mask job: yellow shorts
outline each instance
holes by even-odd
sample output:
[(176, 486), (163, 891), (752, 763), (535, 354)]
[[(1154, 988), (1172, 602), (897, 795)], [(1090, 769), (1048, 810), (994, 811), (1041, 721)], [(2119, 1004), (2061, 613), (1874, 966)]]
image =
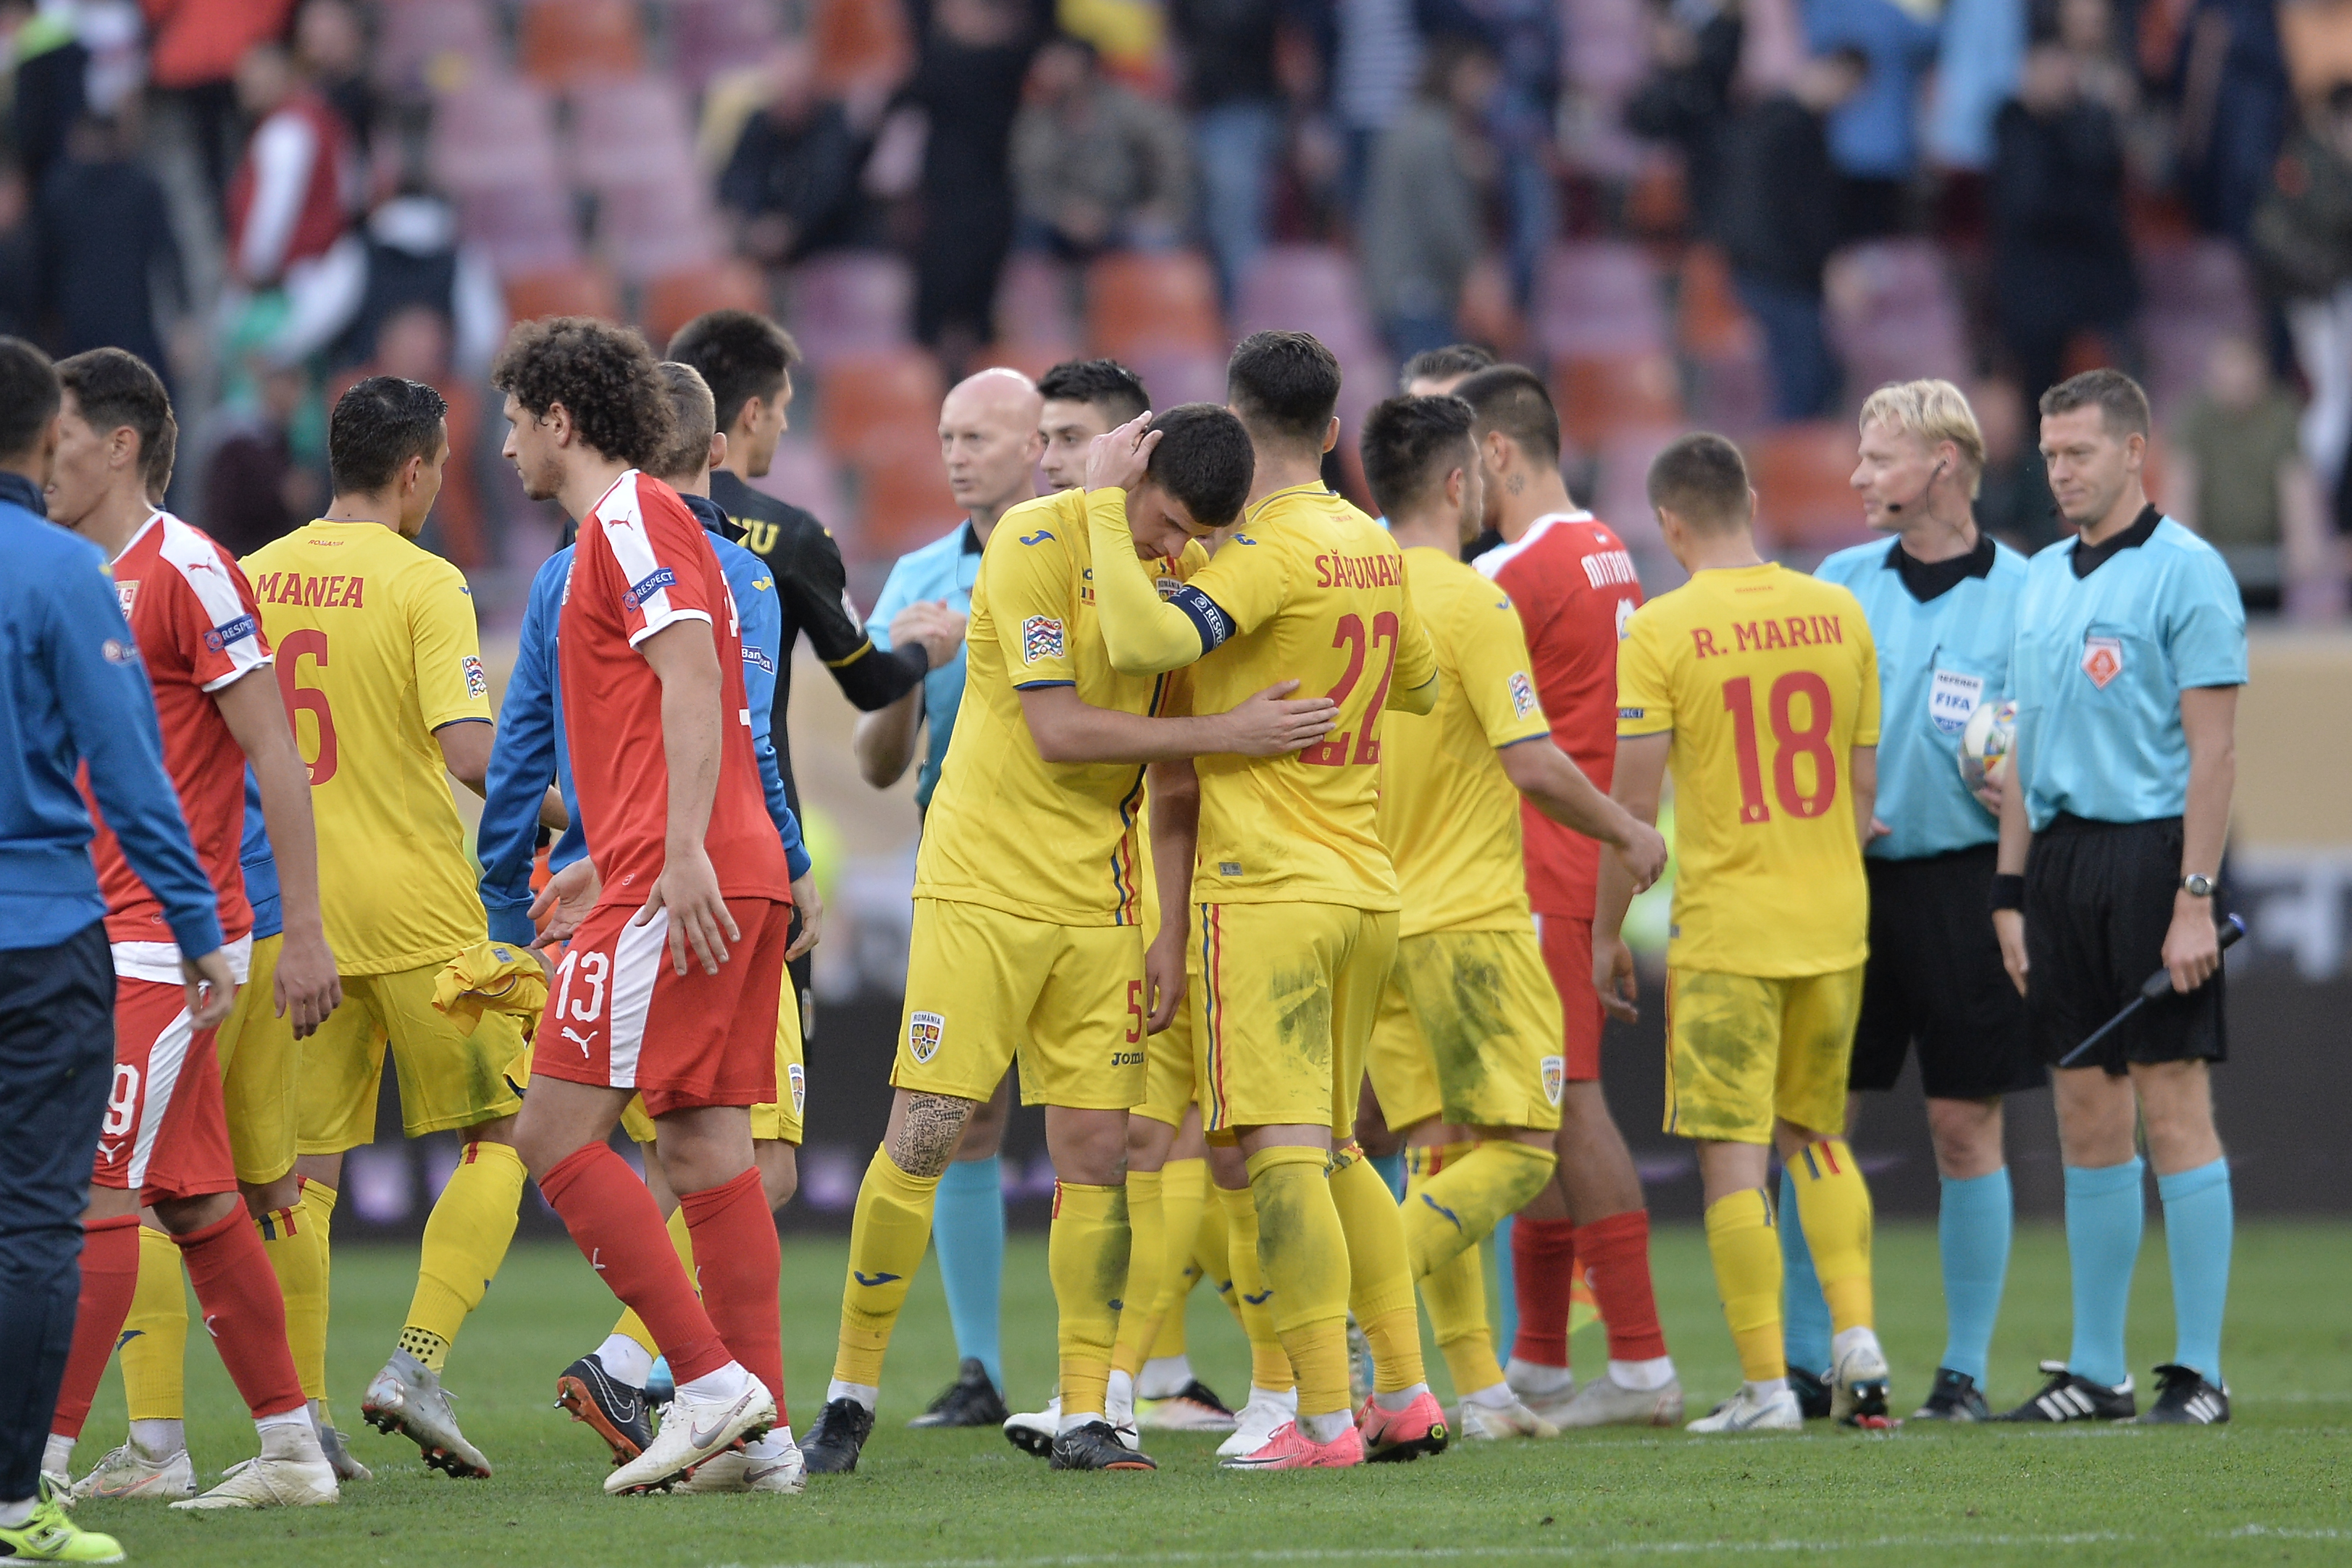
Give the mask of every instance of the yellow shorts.
[(1141, 931), (1135, 925), (1065, 925), (1020, 918), (978, 904), (919, 897), (915, 903), (902, 1027), (891, 1082), (910, 1091), (988, 1102), (1017, 1057), (1023, 1103), (1083, 1109), (1129, 1110), (1144, 1097), (1147, 1019)]
[(1308, 903), (1226, 904), (1200, 904), (1195, 911), (1201, 974), (1195, 1071), (1204, 1129), (1216, 1143), (1232, 1144), (1234, 1128), (1275, 1124), (1323, 1124), (1342, 1143), (1351, 1137), (1365, 1061), (1381, 993), (1396, 955), (1398, 914)]
[(280, 1179), (291, 1170), (297, 1153), (297, 1102), (300, 1057), (290, 1018), (277, 1017), (273, 991), (274, 972), (283, 943), (282, 934), (256, 939), (252, 945), (249, 977), (215, 1036), (215, 1049), (223, 1078), (223, 1097), (236, 1174), (239, 1182), (260, 1186)]
[[(780, 992), (775, 1037), (775, 1071), (779, 1100), (750, 1108), (751, 1135), (755, 1141), (780, 1141), (798, 1145), (802, 1141), (805, 1085), (802, 998), (788, 977)], [(655, 1142), (656, 1127), (640, 1096), (633, 1095), (623, 1112), (622, 1125), (628, 1137), (641, 1145)]]
[(441, 964), (390, 974), (343, 977), (344, 1001), (310, 1039), (300, 1042), (299, 1151), (303, 1154), (337, 1154), (373, 1141), (376, 1105), (387, 1041), (394, 1060), (404, 1129), (407, 1137), (466, 1127), (516, 1113), (521, 1103), (505, 1071), (525, 1046), (520, 1021), (509, 1015), (486, 1011), (471, 1036), (432, 1005)]
[(1810, 977), (1763, 978), (1684, 969), (1670, 969), (1666, 1001), (1667, 1065), (1664, 1131), (1694, 1139), (1769, 1145), (1776, 1116), (1823, 1134), (1840, 1134), (1844, 1121), (1849, 1062), (1861, 1006), (1864, 966)]
[(1143, 1100), (1133, 1108), (1134, 1113), (1180, 1128), (1195, 1099), (1195, 1044), (1193, 1034), (1201, 981), (1195, 955), (1188, 963), (1187, 988), (1168, 1028), (1149, 1037), (1145, 1043), (1146, 1076)]
[(1402, 939), (1375, 1025), (1368, 1065), (1387, 1124), (1399, 1132), (1433, 1115), (1456, 1125), (1555, 1130), (1560, 1123), (1559, 1103), (1565, 1081), (1562, 1010), (1535, 934), (1530, 930), (1436, 931)]

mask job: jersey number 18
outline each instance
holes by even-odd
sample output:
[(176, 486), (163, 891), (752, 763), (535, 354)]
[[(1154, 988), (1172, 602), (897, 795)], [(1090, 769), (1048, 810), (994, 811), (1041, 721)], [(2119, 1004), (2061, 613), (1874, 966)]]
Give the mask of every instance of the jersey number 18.
[[(1773, 793), (1782, 810), (1800, 819), (1819, 817), (1828, 810), (1837, 795), (1837, 768), (1829, 740), (1833, 720), (1831, 695), (1824, 678), (1811, 671), (1791, 671), (1776, 677), (1768, 694), (1769, 721), (1776, 745), (1772, 760)], [(1750, 677), (1742, 675), (1724, 682), (1721, 701), (1732, 718), (1741, 802), (1739, 819), (1743, 826), (1769, 822), (1772, 815), (1766, 800)], [(1810, 795), (1800, 789), (1796, 762), (1800, 756), (1813, 758), (1813, 789)], [(1800, 695), (1805, 699), (1806, 722), (1801, 728), (1795, 721), (1794, 705)]]

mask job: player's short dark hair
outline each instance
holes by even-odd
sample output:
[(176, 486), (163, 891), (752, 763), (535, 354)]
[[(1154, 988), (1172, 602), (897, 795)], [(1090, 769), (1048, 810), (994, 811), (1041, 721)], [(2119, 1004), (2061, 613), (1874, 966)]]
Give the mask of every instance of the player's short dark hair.
[(442, 394), (429, 385), (385, 374), (364, 378), (343, 393), (331, 413), (328, 437), (330, 476), (336, 495), (347, 497), (379, 492), (390, 486), (411, 457), (433, 458), (443, 440), (447, 404)]
[(54, 370), (62, 392), (72, 392), (85, 423), (97, 432), (109, 432), (128, 426), (139, 436), (142, 484), (152, 497), (160, 497), (168, 485), (176, 454), (177, 426), (166, 388), (152, 369), (133, 354), (116, 347), (89, 350), (58, 362)]
[(14, 458), (24, 456), (40, 442), (43, 433), (58, 414), (61, 402), (61, 388), (54, 365), (41, 349), (16, 336), (0, 336), (0, 457)]
[(1227, 376), (1228, 401), (1248, 429), (1272, 438), (1320, 444), (1335, 410), (1342, 381), (1339, 365), (1330, 350), (1310, 333), (1271, 329), (1256, 332), (1240, 341), (1229, 360)]
[(1494, 354), (1478, 344), (1464, 342), (1422, 351), (1410, 358), (1400, 371), (1398, 385), (1400, 392), (1407, 391), (1414, 381), (1439, 380), (1473, 375), (1496, 364)]
[(706, 467), (711, 441), (716, 429), (714, 395), (703, 377), (691, 364), (667, 360), (656, 367), (670, 401), (677, 429), (677, 441), (657, 460), (646, 465), (646, 473), (666, 481), (693, 478)]
[(1376, 405), (1366, 417), (1360, 444), (1363, 467), (1373, 498), (1386, 516), (1394, 518), (1425, 495), (1432, 485), (1442, 484), (1447, 471), (1476, 462), (1471, 434), (1475, 415), (1469, 405), (1455, 395), (1397, 395)]
[(2137, 381), (2121, 371), (2106, 367), (2080, 373), (2044, 391), (2039, 401), (2039, 413), (2044, 416), (2060, 415), (2087, 407), (2099, 408), (2106, 433), (2122, 438), (2137, 433), (2146, 438), (2153, 429), (2147, 394)]
[(1541, 377), (1527, 367), (1516, 364), (1496, 364), (1470, 377), (1454, 389), (1454, 394), (1470, 404), (1475, 414), (1478, 434), (1495, 430), (1512, 439), (1535, 461), (1558, 463), (1561, 445), (1561, 429), (1556, 407)]
[(1675, 440), (1653, 461), (1647, 475), (1647, 497), (1653, 507), (1672, 512), (1685, 523), (1705, 532), (1723, 532), (1743, 525), (1749, 519), (1750, 482), (1740, 449), (1726, 438), (1709, 432), (1696, 432)]
[(781, 391), (791, 369), (803, 357), (795, 340), (784, 328), (764, 316), (740, 309), (722, 308), (694, 318), (671, 337), (664, 358), (690, 366), (703, 377), (714, 402), (716, 429), (730, 430), (746, 403), (753, 398), (773, 399)]
[(564, 407), (581, 441), (602, 455), (642, 469), (659, 460), (676, 441), (675, 418), (649, 346), (637, 329), (587, 317), (566, 316), (525, 322), (514, 328), (492, 371), (492, 384), (535, 417), (543, 417), (558, 403)]
[(1137, 372), (1114, 359), (1103, 359), (1066, 361), (1054, 366), (1037, 382), (1037, 390), (1044, 400), (1072, 402), (1102, 408), (1114, 427), (1138, 417), (1150, 407), (1149, 393)]
[(1189, 402), (1159, 413), (1149, 428), (1161, 434), (1148, 461), (1147, 476), (1185, 506), (1195, 522), (1206, 528), (1226, 527), (1241, 515), (1254, 476), (1255, 454), (1247, 431), (1233, 412), (1210, 402)]

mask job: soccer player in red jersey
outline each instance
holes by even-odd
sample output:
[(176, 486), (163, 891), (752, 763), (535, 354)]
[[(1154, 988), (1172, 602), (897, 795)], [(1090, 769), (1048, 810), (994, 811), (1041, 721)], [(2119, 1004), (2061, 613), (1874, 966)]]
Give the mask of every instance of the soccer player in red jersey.
[[(283, 874), (286, 941), (275, 977), (279, 1014), (291, 1010), (296, 1036), (308, 1036), (340, 1000), (341, 988), (320, 920), (308, 779), (277, 691), (251, 590), (234, 559), (206, 536), (149, 502), (169, 479), (177, 432), (163, 387), (151, 368), (121, 350), (100, 349), (59, 363), (64, 405), (50, 515), (103, 549), (155, 697), (166, 762), (200, 859), (214, 884), (232, 975), (246, 980), (254, 924), (240, 869), (247, 761), (251, 758)], [(260, 1237), (239, 1198), (215, 1045), (215, 1029), (230, 998), (216, 995), (200, 1010), (187, 1005), (181, 954), (164, 928), (163, 911), (101, 821), (93, 842), (117, 975), (115, 1080), (93, 1170), (77, 1328), (43, 1468), (63, 1474), (132, 1299), (138, 1270), (140, 1208), (147, 1206), (180, 1248), (211, 1335), (257, 1425), (262, 1454), (208, 1492), (173, 1506), (209, 1509), (333, 1503), (339, 1489), (312, 1425), (287, 1342), (283, 1297)], [(171, 1492), (194, 1492), (193, 1472), (184, 1469)]]
[[(1561, 1427), (1614, 1424), (1677, 1425), (1684, 1399), (1656, 1314), (1648, 1256), (1648, 1218), (1637, 1172), (1601, 1089), (1602, 1006), (1591, 985), (1591, 946), (1601, 847), (1522, 801), (1528, 891), (1546, 961), (1566, 1014), (1565, 1075), (1555, 1179), (1516, 1218), (1511, 1239), (1519, 1324), (1506, 1378), (1528, 1406)], [(1608, 526), (1575, 506), (1559, 474), (1559, 420), (1540, 378), (1522, 366), (1500, 365), (1469, 377), (1454, 392), (1472, 405), (1485, 473), (1487, 520), (1505, 542), (1476, 559), (1475, 567), (1507, 591), (1524, 622), (1538, 696), (1556, 743), (1602, 791), (1609, 789), (1615, 758), (1617, 641), (1643, 596), (1631, 556)], [(1570, 1294), (1581, 1263), (1609, 1333), (1609, 1374), (1576, 1393), (1569, 1368), (1567, 1329)]]
[[(764, 800), (750, 724), (735, 606), (704, 530), (673, 489), (637, 470), (675, 446), (675, 413), (649, 348), (635, 331), (586, 318), (552, 318), (517, 328), (493, 371), (510, 428), (504, 447), (532, 498), (557, 500), (580, 526), (557, 641), (567, 740), (581, 819), (603, 890), (556, 967), (516, 1138), (527, 1166), (592, 1266), (647, 1325), (673, 1368), (677, 1394), (651, 1447), (605, 1479), (607, 1493), (647, 1490), (777, 1427), (762, 1462), (800, 1467), (782, 1414), (778, 1239), (754, 1161), (749, 1107), (775, 1100), (774, 1033), (791, 909), (789, 865)], [(641, 1094), (657, 1129), (656, 1154), (692, 1231), (701, 1299), (678, 1260), (652, 1194), (605, 1141), (632, 1094)]]

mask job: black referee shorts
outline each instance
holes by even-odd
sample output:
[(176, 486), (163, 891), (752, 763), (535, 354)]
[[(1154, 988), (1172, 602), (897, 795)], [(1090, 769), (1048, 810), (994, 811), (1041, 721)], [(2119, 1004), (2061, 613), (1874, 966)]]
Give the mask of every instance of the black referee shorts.
[[(2062, 814), (2034, 838), (2026, 871), (2025, 927), (2029, 972), (2028, 1009), (2035, 1051), (2042, 1060), (2054, 1064), (2133, 999), (2147, 978), (2163, 967), (2162, 946), (2170, 925), (2180, 873), (2184, 830), (2179, 817), (2132, 823), (2103, 823)], [(2168, 990), (2108, 1037), (2094, 1055), (2076, 1064), (2123, 1075), (2130, 1063), (2226, 1060), (2222, 975), (2218, 972), (2205, 986), (2185, 997)]]
[(1940, 855), (1905, 860), (1864, 859), (1871, 896), (1868, 963), (1848, 1082), (1854, 1091), (1892, 1089), (1916, 1041), (1924, 1092), (1931, 1098), (1982, 1100), (2042, 1086), (2047, 1076), (2030, 1046), (2024, 1002), (2005, 971), (1988, 909), (1997, 851), (1987, 845)]

